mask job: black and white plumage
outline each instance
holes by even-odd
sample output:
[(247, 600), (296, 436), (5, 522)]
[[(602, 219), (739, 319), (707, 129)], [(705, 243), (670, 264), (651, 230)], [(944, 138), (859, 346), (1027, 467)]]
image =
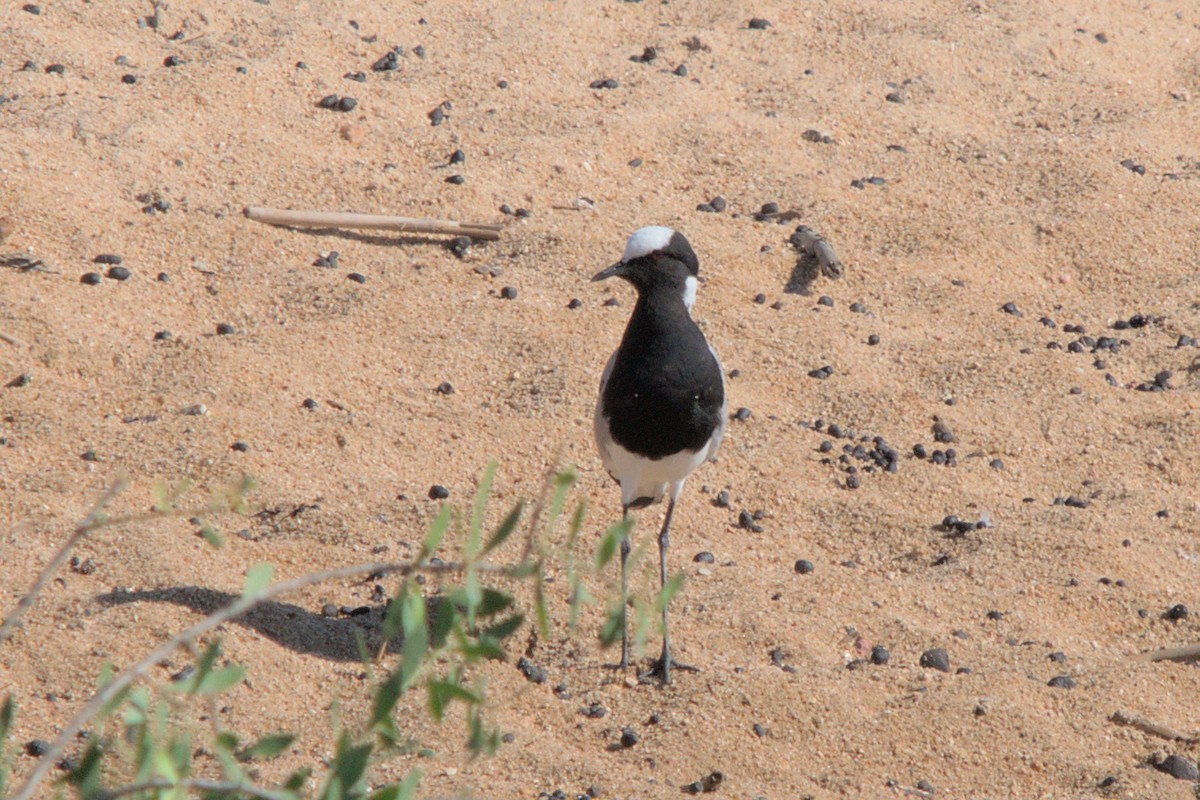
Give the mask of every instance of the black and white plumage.
[[(623, 514), (668, 498), (667, 512), (659, 536), (660, 576), (665, 586), (669, 530), (676, 501), (688, 476), (716, 453), (725, 430), (727, 409), (721, 363), (691, 316), (698, 280), (698, 260), (685, 236), (669, 228), (655, 226), (639, 229), (629, 238), (621, 260), (593, 277), (593, 282), (619, 276), (633, 285), (639, 295), (621, 342), (604, 369), (595, 414), (595, 437), (604, 466), (621, 486)], [(671, 661), (666, 607), (663, 609), (663, 653), (655, 669), (667, 683), (670, 679)], [(621, 544), (622, 610), (627, 592), (626, 561), (631, 547), (627, 537)], [(626, 627), (622, 618), (622, 667), (628, 666), (628, 641)]]

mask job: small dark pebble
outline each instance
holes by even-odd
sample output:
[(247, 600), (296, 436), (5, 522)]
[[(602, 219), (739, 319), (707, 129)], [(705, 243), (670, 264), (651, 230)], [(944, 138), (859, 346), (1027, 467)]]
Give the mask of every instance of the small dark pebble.
[(719, 508), (725, 508), (729, 506), (730, 500), (730, 493), (726, 490), (720, 490), (712, 501), (713, 505)]
[(445, 499), (449, 497), (450, 493), (448, 489), (441, 485), (435, 484), (431, 486), (428, 492), (429, 498), (435, 500)]
[(753, 302), (760, 305), (765, 304), (767, 299), (766, 295), (762, 293), (758, 293), (753, 297)]
[(935, 669), (939, 671), (946, 672), (950, 672), (950, 660), (947, 651), (941, 648), (932, 648), (927, 650), (920, 656), (919, 663), (921, 667)]
[(29, 385), (31, 381), (29, 374), (25, 373), (21, 373), (15, 378), (9, 381), (6, 385), (6, 387), (13, 388), (21, 388)]
[(880, 341), (880, 336), (876, 334), (870, 334), (867, 339), (867, 344), (871, 346), (879, 345)]
[(50, 747), (49, 742), (39, 739), (35, 739), (27, 742), (24, 747), (25, 753), (32, 757), (40, 757), (46, 753)]
[(808, 371), (809, 376), (820, 380), (824, 380), (832, 375), (834, 371), (832, 367), (828, 365)]
[(767, 202), (762, 204), (759, 213), (763, 215), (771, 215), (779, 213), (780, 207), (778, 203), (774, 202)]
[(375, 61), (371, 66), (371, 70), (376, 72), (393, 71), (399, 68), (398, 54), (396, 50), (391, 50)]
[(459, 174), (449, 175), (444, 181), (444, 182), (455, 185), (461, 185), (465, 183), (465, 179), (463, 175)]
[(1189, 347), (1194, 346), (1195, 341), (1192, 336), (1180, 335), (1177, 340), (1175, 347), (1178, 348)]
[(894, 103), (901, 104), (904, 102), (903, 94), (897, 91), (893, 91), (885, 94), (885, 101)]
[(352, 272), (347, 274), (347, 279), (354, 282), (361, 284), (365, 284), (366, 280), (366, 276), (356, 272)]
[(1004, 470), (1004, 464), (1001, 459), (997, 458), (990, 461), (989, 463), (989, 467), (995, 470), (999, 470), (1000, 471)]
[(240, 440), (235, 442), (230, 446), (234, 451), (241, 452), (247, 452), (249, 449), (249, 445), (245, 442)]
[(186, 61), (178, 56), (174, 55), (169, 55), (164, 59), (163, 64), (166, 67), (175, 67), (186, 63)]
[(448, 249), (457, 257), (461, 259), (465, 257), (469, 251), (472, 245), (472, 241), (470, 237), (464, 236), (459, 236), (451, 239), (447, 244)]
[(630, 56), (630, 60), (636, 63), (650, 63), (656, 60), (658, 54), (656, 48), (652, 46), (646, 46), (641, 55)]
[(917, 444), (913, 446), (912, 452), (914, 456), (922, 459), (926, 458), (928, 454), (927, 450), (923, 444)]
[(877, 665), (884, 665), (888, 663), (890, 659), (890, 653), (883, 645), (875, 645), (872, 649), (869, 657), (870, 663)]
[(573, 310), (578, 308), (582, 306), (582, 301), (577, 298), (573, 298), (567, 303), (567, 308)]
[(449, 164), (456, 164), (465, 162), (466, 158), (464, 151), (460, 149), (456, 149), (449, 157)]
[(336, 108), (340, 100), (339, 96), (332, 94), (320, 98), (316, 105), (321, 108), (330, 109)]
[(1020, 312), (1015, 303), (1010, 301), (1004, 304), (1000, 309), (1005, 313), (1019, 317), (1023, 316), (1022, 312)]
[(80, 282), (87, 285), (99, 285), (102, 281), (102, 277), (99, 273), (93, 272), (83, 273), (80, 279)]
[(846, 483), (846, 487), (850, 489), (856, 489), (860, 487), (861, 483), (860, 477), (856, 474), (851, 474), (847, 476)]
[(715, 559), (714, 555), (708, 551), (700, 551), (693, 558), (693, 562), (709, 564), (714, 563)]
[(593, 702), (588, 707), (581, 709), (580, 713), (585, 716), (592, 719), (600, 719), (607, 715), (607, 709), (597, 703)]
[(432, 126), (439, 126), (445, 120), (445, 113), (442, 107), (439, 105), (430, 111), (428, 115)]
[(238, 66), (235, 71), (239, 74), (244, 74), (242, 75), (248, 74), (248, 69), (244, 66)]
[(832, 451), (833, 447), (833, 443), (829, 440), (823, 440), (818, 447), (818, 452), (827, 453)]
[(322, 616), (327, 617), (335, 617), (338, 613), (338, 607), (332, 603), (327, 603), (322, 606), (321, 611)]
[(118, 265), (123, 263), (123, 257), (115, 254), (100, 254), (94, 257), (93, 262), (100, 264)]
[(531, 682), (539, 684), (544, 683), (547, 678), (547, 673), (545, 669), (534, 664), (527, 657), (521, 657), (517, 663), (517, 667), (524, 677)]
[(112, 266), (106, 273), (107, 277), (119, 281), (125, 281), (131, 277), (131, 273), (127, 268), (120, 266)]
[(235, 333), (235, 328), (231, 324), (222, 322), (217, 324), (216, 329), (216, 333), (219, 335), (230, 335)]
[(736, 421), (745, 421), (749, 419), (752, 413), (750, 409), (745, 407), (742, 407), (737, 410), (733, 416)]
[(194, 666), (190, 665), (185, 665), (183, 668), (170, 676), (170, 680), (173, 682), (181, 682), (191, 677), (196, 671)]
[(866, 313), (867, 311), (866, 306), (860, 301), (850, 304), (849, 310), (853, 313)]
[(627, 749), (634, 746), (639, 742), (639, 738), (635, 731), (628, 727), (622, 729), (620, 740), (620, 746)]
[(452, 384), (444, 381), (437, 386), (435, 390), (438, 394), (447, 395), (451, 395), (455, 393), (455, 390)]
[(754, 734), (759, 738), (763, 738), (767, 735), (768, 731), (767, 727), (759, 723), (755, 723), (752, 727)]
[(832, 297), (824, 295), (818, 298), (817, 304), (826, 307), (833, 308), (835, 304)]
[(355, 617), (366, 616), (370, 614), (372, 609), (370, 605), (362, 605), (360, 606), (351, 608), (343, 607), (341, 610), (344, 615), (351, 617)]
[(747, 25), (748, 29), (755, 30), (764, 30), (771, 27), (771, 23), (769, 20), (762, 18), (751, 18)]
[(165, 272), (160, 272), (156, 277), (157, 281), (164, 283), (170, 283), (171, 279), (169, 274)]
[(1052, 678), (1047, 682), (1047, 686), (1054, 688), (1067, 689), (1071, 689), (1075, 688), (1077, 684), (1075, 680), (1069, 676), (1065, 675), (1060, 675)]
[(682, 77), (686, 77), (688, 74), (688, 67), (684, 64), (679, 64), (675, 69), (673, 73), (677, 76)]
[(1126, 159), (1120, 161), (1121, 166), (1139, 175), (1144, 175), (1146, 171), (1144, 165), (1137, 163), (1132, 159)]
[(138, 79), (136, 75), (132, 74), (124, 74), (121, 79), (124, 84), (132, 85), (137, 83)]
[(619, 307), (620, 303), (616, 297), (611, 297), (604, 300), (603, 306), (608, 307)]
[(364, 72), (360, 71), (352, 71), (344, 74), (342, 78), (362, 83), (365, 83), (367, 78)]
[(506, 286), (501, 289), (500, 296), (504, 299), (509, 300), (513, 300), (517, 298), (518, 292), (516, 288), (511, 286)]
[(65, 65), (56, 63), (47, 66), (45, 69), (45, 74), (54, 74), (63, 75), (65, 72)]
[(1047, 658), (1051, 661), (1055, 663), (1066, 663), (1066, 655), (1061, 651), (1055, 651), (1048, 654)]
[(531, 217), (532, 213), (530, 209), (522, 207), (518, 207), (515, 211), (515, 216), (518, 218), (526, 218)]
[(636, 168), (640, 167), (643, 163), (643, 159), (639, 158), (635, 158), (628, 161), (628, 166), (632, 168)]
[(997, 610), (991, 610), (987, 612), (987, 619), (995, 621), (999, 621), (1003, 619), (1003, 613)]
[(815, 567), (811, 561), (804, 559), (800, 559), (795, 562), (794, 569), (797, 574), (810, 574), (814, 571)]
[(349, 112), (355, 109), (359, 101), (352, 97), (347, 96), (340, 99), (337, 104), (337, 110), (341, 112)]
[(1186, 605), (1182, 604), (1176, 604), (1171, 607), (1164, 613), (1163, 617), (1168, 620), (1173, 621), (1177, 621), (1185, 619), (1189, 616), (1189, 611)]
[(1195, 761), (1176, 754), (1171, 754), (1153, 766), (1158, 770), (1177, 779), (1192, 781), (1200, 780), (1200, 772)]
[(1164, 519), (1169, 517), (1169, 511), (1166, 509), (1160, 509), (1154, 514), (1158, 518)]
[(1119, 781), (1115, 776), (1109, 775), (1098, 782), (1097, 786), (1101, 789), (1108, 789), (1117, 785)]
[(618, 82), (612, 78), (607, 78), (603, 79), (598, 79), (593, 81), (589, 84), (589, 88), (594, 89), (615, 89), (619, 87)]
[(41, 15), (41, 10), (40, 6), (31, 3), (27, 3), (22, 7), (24, 11), (33, 15)]
[(716, 209), (712, 207), (712, 205), (708, 203), (701, 203), (696, 206), (696, 212), (707, 213), (716, 213)]

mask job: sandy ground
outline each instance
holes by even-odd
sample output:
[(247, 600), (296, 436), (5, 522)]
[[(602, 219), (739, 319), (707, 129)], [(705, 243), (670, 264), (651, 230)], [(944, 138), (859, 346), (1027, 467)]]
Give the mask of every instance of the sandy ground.
[[(511, 658), (479, 669), (491, 696), (490, 716), (514, 739), (491, 759), (465, 760), (460, 716), (435, 729), (412, 700), (401, 726), (436, 752), (382, 764), (379, 779), (423, 767), (422, 797), (533, 797), (556, 790), (615, 798), (664, 798), (717, 769), (722, 797), (1192, 798), (1195, 786), (1150, 766), (1169, 753), (1195, 761), (1200, 747), (1111, 722), (1118, 710), (1196, 734), (1200, 672), (1186, 664), (1132, 662), (1135, 653), (1200, 640), (1196, 617), (1164, 618), (1173, 605), (1200, 606), (1198, 350), (1176, 341), (1200, 333), (1200, 7), (1188, 2), (650, 2), (202, 3), (136, 4), (44, 0), (37, 15), (12, 2), (0, 10), (0, 251), (40, 258), (44, 269), (0, 268), (0, 602), (7, 613), (107, 484), (124, 473), (132, 483), (113, 511), (147, 509), (155, 481), (195, 480), (197, 500), (250, 473), (259, 517), (220, 517), (227, 545), (212, 552), (185, 519), (104, 529), (77, 549), (95, 570), (62, 570), (0, 656), (0, 685), (21, 707), (10, 750), (53, 734), (87, 698), (103, 660), (124, 666), (239, 591), (248, 565), (269, 560), (282, 576), (408, 554), (439, 505), (426, 497), (435, 482), (466, 503), (489, 459), (501, 462), (491, 519), (517, 498), (534, 496), (556, 455), (578, 466), (589, 548), (620, 509), (590, 441), (597, 378), (633, 304), (628, 287), (587, 282), (642, 224), (669, 224), (690, 237), (706, 278), (695, 311), (730, 372), (731, 405), (752, 415), (732, 424), (719, 459), (692, 478), (676, 518), (672, 563), (690, 579), (671, 608), (678, 658), (702, 668), (661, 689), (612, 674), (591, 613), (573, 638), (561, 628), (531, 651), (549, 680), (530, 684)], [(311, 589), (223, 631), (226, 655), (250, 668), (251, 682), (230, 692), (226, 722), (249, 734), (288, 728), (302, 738), (270, 771), (328, 756), (331, 703), (350, 719), (366, 712), (350, 617), (321, 617), (322, 605), (373, 605), (373, 585), (349, 581)], [(440, 238), (278, 229), (242, 218), (246, 204), (506, 222), (502, 239), (455, 257)], [(815, 277), (787, 240), (799, 222), (824, 233), (847, 266), (842, 280)], [(815, 420), (886, 442), (902, 455), (893, 474), (851, 456), (859, 488), (837, 458), (852, 441), (812, 427)], [(120, 254), (130, 279), (81, 283), (103, 253)], [(954, 536), (938, 525), (949, 514), (992, 526)], [(916, 445), (956, 450), (954, 467), (911, 455)], [(753, 218), (767, 201), (796, 214), (783, 224)], [(919, 666), (922, 652), (945, 648), (949, 673)], [(650, 547), (658, 509), (642, 513), (637, 542)], [(374, 73), (371, 64), (399, 44), (398, 70)], [(358, 101), (349, 113), (316, 107), (329, 94)], [(857, 663), (878, 643), (891, 651), (887, 665)], [(758, 533), (738, 526), (740, 512), (763, 511)], [(719, 194), (729, 202), (722, 214), (695, 210)], [(188, 659), (183, 653), (152, 675), (162, 681)], [(336, 268), (312, 266), (328, 250), (340, 252)], [(956, 441), (934, 442), (935, 419)], [(627, 726), (639, 743), (613, 748)]]

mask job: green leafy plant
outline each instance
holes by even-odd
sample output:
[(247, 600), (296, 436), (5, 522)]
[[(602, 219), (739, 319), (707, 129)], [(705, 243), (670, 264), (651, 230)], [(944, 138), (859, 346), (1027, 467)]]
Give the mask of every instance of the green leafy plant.
[[(592, 559), (575, 558), (586, 515), (583, 500), (566, 514), (568, 497), (577, 477), (570, 469), (549, 475), (540, 498), (531, 504), (516, 503), (493, 529), (485, 530), (484, 520), (497, 469), (488, 465), (468, 514), (445, 504), (428, 529), (417, 555), (409, 562), (352, 565), (274, 583), (270, 564), (249, 567), (241, 596), (170, 639), (118, 674), (106, 666), (100, 674), (95, 694), (65, 726), (20, 785), (8, 793), (9, 764), (4, 747), (17, 710), (11, 695), (0, 704), (0, 799), (25, 800), (34, 796), (85, 725), (92, 730), (59, 787), (85, 799), (207, 797), (247, 797), (271, 800), (401, 800), (412, 796), (420, 778), (418, 769), (383, 787), (370, 785), (372, 766), (412, 748), (397, 726), (397, 705), (414, 692), (423, 691), (430, 718), (440, 723), (458, 705), (466, 712), (466, 749), (473, 757), (492, 753), (500, 744), (500, 733), (487, 719), (485, 686), (471, 677), (478, 662), (506, 659), (506, 644), (530, 623), (545, 637), (551, 626), (546, 577), (548, 564), (565, 571), (569, 630), (575, 632), (581, 606), (596, 601), (586, 587), (610, 562), (631, 522), (621, 521), (604, 532)], [(293, 733), (276, 732), (248, 741), (233, 730), (203, 728), (189, 720), (189, 711), (243, 683), (245, 668), (222, 660), (220, 638), (207, 638), (222, 624), (271, 599), (314, 584), (365, 575), (396, 575), (400, 580), (380, 623), (381, 647), (366, 661), (375, 681), (366, 718), (359, 724), (335, 723), (333, 756), (318, 768), (301, 767), (266, 786), (259, 783), (257, 766), (285, 753), (296, 742)], [(69, 551), (83, 537), (106, 526), (168, 515), (209, 516), (223, 511), (244, 512), (252, 483), (247, 478), (198, 509), (183, 510), (179, 504), (188, 486), (158, 487), (153, 512), (111, 519), (103, 511), (126, 484), (119, 480), (103, 495), (0, 628), (0, 646)], [(147, 671), (182, 647), (195, 654), (191, 673), (165, 687), (146, 682)], [(601, 638), (607, 644), (619, 637), (620, 597), (609, 606)], [(638, 601), (638, 628), (644, 632), (652, 611), (670, 598), (662, 593), (650, 602)], [(507, 561), (493, 561), (520, 529), (525, 518), (524, 540)], [(215, 525), (201, 525), (206, 541), (219, 547), (222, 539)], [(456, 543), (457, 561), (436, 558), (450, 538)], [(438, 578), (436, 592), (418, 579)], [(566, 532), (556, 530), (566, 516)]]

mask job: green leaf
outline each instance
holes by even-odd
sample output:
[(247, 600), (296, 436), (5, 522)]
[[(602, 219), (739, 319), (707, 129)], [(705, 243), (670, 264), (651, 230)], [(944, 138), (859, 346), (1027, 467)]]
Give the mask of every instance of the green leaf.
[(656, 609), (660, 610), (668, 606), (671, 600), (678, 592), (684, 583), (685, 576), (683, 572), (672, 575), (668, 580), (666, 584), (656, 597), (655, 604)]
[(466, 662), (474, 662), (482, 660), (503, 660), (505, 655), (503, 650), (495, 640), (488, 638), (484, 638), (476, 640), (465, 639), (459, 646), (459, 653)]
[(518, 612), (503, 620), (483, 630), (481, 636), (485, 636), (495, 640), (502, 641), (512, 635), (522, 624), (524, 620), (524, 615)]
[(545, 530), (548, 532), (553, 530), (564, 506), (567, 494), (576, 481), (576, 475), (572, 469), (568, 468), (557, 473), (552, 480), (554, 489), (546, 513)]
[(610, 527), (603, 535), (597, 549), (595, 557), (595, 568), (597, 572), (603, 569), (613, 558), (622, 539), (629, 535), (634, 521), (630, 517), (624, 519)]
[(477, 610), (477, 614), (482, 617), (491, 616), (496, 614), (506, 609), (512, 605), (514, 601), (513, 596), (495, 589), (487, 588), (482, 590), (482, 595)]
[(5, 696), (3, 704), (0, 704), (0, 747), (2, 747), (11, 729), (15, 716), (15, 703), (10, 693)]
[(485, 555), (501, 545), (513, 532), (516, 528), (524, 508), (524, 504), (519, 502), (509, 513), (493, 533), (484, 546), (481, 555)]
[(444, 716), (444, 712), (449, 703), (456, 699), (472, 704), (480, 702), (479, 697), (456, 682), (448, 681), (430, 681), (428, 686), (430, 710), (435, 721), (440, 723)]
[(390, 784), (377, 790), (370, 795), (368, 800), (410, 800), (419, 784), (421, 774), (419, 769), (412, 769), (403, 781), (399, 783)]
[(247, 571), (242, 597), (252, 597), (257, 595), (268, 586), (273, 576), (273, 567), (270, 563), (262, 562), (251, 566)]
[(296, 735), (285, 733), (277, 733), (264, 736), (246, 748), (237, 753), (238, 760), (244, 762), (255, 760), (268, 760), (277, 756), (285, 750), (296, 740)]
[(101, 753), (98, 737), (91, 737), (86, 749), (77, 766), (66, 775), (64, 779), (67, 783), (77, 787), (79, 796), (84, 797), (94, 797), (100, 792), (101, 764)]
[(402, 683), (403, 677), (400, 669), (390, 673), (375, 691), (372, 701), (372, 711), (369, 724), (374, 727), (390, 721), (394, 709), (402, 693)]
[(286, 791), (298, 794), (308, 781), (312, 771), (310, 767), (304, 766), (289, 775), (281, 787)]
[(604, 646), (609, 646), (621, 638), (622, 634), (622, 626), (623, 618), (621, 602), (616, 602), (610, 606), (606, 614), (605, 620), (600, 632), (600, 640)]
[(430, 629), (430, 646), (439, 649), (445, 645), (446, 639), (457, 620), (458, 612), (454, 603), (450, 598), (441, 597), (432, 599), (433, 609), (433, 620)]
[(320, 797), (330, 799), (356, 796), (361, 793), (360, 784), (364, 779), (373, 747), (370, 742), (354, 744), (347, 732), (343, 731), (339, 739), (335, 755), (330, 765), (330, 772)]
[(535, 610), (538, 632), (544, 638), (549, 635), (549, 615), (545, 592), (545, 579), (544, 564), (543, 560), (538, 560), (537, 564), (535, 583)]
[(202, 522), (200, 528), (200, 534), (207, 544), (215, 549), (219, 548), (223, 545), (223, 540), (216, 528), (207, 522)]
[(486, 466), (476, 494), (473, 506), (464, 554), (464, 560), (469, 563), (476, 559), (480, 550), (482, 531), (482, 521), (497, 469), (497, 462), (493, 461)]
[(402, 600), (403, 606), (401, 618), (403, 631), (402, 658), (399, 670), (401, 677), (400, 685), (401, 691), (408, 689), (415, 681), (428, 650), (428, 638), (425, 613), (425, 600), (421, 593), (410, 589)]
[(189, 693), (201, 696), (211, 696), (226, 690), (238, 684), (244, 679), (245, 669), (239, 665), (230, 665), (225, 667), (211, 671), (199, 681)]
[(482, 599), (482, 590), (477, 573), (473, 566), (469, 565), (464, 580), (463, 590), (466, 601), (466, 624), (469, 629), (474, 629), (476, 613)]
[(424, 541), (416, 563), (422, 565), (439, 547), (448, 527), (452, 514), (452, 508), (450, 504), (444, 504), (431, 525)]

